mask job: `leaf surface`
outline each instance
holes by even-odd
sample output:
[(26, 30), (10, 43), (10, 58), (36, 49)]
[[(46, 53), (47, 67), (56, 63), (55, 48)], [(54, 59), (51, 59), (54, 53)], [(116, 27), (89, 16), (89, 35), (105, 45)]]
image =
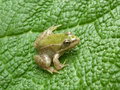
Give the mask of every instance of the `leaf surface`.
[[(118, 0), (0, 0), (0, 89), (3, 90), (45, 90), (68, 90), (89, 89), (93, 89), (97, 90), (102, 89), (114, 89), (116, 90), (120, 88), (120, 1)], [(34, 41), (38, 35), (49, 27), (53, 25), (57, 25), (62, 23), (62, 25), (56, 32), (64, 33), (65, 32), (70, 31), (79, 37), (81, 41), (79, 45), (75, 48), (68, 52), (60, 58), (61, 62), (64, 62), (66, 59), (69, 66), (59, 71), (63, 74), (54, 74), (52, 75), (38, 67), (36, 63), (34, 62), (33, 57), (36, 53), (35, 49), (33, 46)]]

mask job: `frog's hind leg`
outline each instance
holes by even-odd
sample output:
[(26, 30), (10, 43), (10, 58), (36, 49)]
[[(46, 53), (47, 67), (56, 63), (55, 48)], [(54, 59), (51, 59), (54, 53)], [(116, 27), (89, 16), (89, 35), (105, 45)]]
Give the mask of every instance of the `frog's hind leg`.
[(53, 31), (57, 29), (57, 28), (61, 26), (62, 25), (58, 25), (56, 26), (52, 26), (48, 28), (48, 29), (44, 31), (40, 37), (41, 39), (45, 37), (50, 35), (50, 33), (51, 35)]
[(39, 35), (34, 44), (34, 45), (37, 49), (38, 45), (39, 47), (38, 43), (39, 41), (43, 39), (43, 38), (48, 36), (52, 34), (53, 31), (57, 29), (57, 28), (61, 26), (62, 25), (58, 25), (56, 26), (52, 26), (50, 27), (41, 34)]
[(55, 25), (57, 26), (52, 26), (47, 29), (47, 31), (51, 32), (55, 30), (62, 25)]
[(46, 63), (45, 60), (41, 59), (42, 58), (38, 55), (35, 55), (34, 58), (35, 62), (42, 68), (45, 70), (46, 70), (52, 74), (53, 72), (58, 73), (57, 70), (56, 70), (52, 67), (50, 67), (51, 64), (52, 63), (47, 61)]

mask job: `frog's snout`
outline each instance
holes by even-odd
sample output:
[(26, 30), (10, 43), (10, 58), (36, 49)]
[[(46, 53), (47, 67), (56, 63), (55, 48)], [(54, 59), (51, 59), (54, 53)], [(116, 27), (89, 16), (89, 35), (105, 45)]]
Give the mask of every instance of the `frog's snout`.
[(80, 40), (77, 36), (75, 39), (74, 37), (72, 41), (75, 42), (80, 42)]
[(72, 41), (72, 43), (75, 47), (80, 41), (80, 40), (77, 36), (77, 38), (74, 38)]

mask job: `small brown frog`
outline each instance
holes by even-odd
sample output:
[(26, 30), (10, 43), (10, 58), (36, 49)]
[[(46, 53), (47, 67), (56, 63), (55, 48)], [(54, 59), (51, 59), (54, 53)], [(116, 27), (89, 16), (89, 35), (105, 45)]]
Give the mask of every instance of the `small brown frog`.
[[(52, 26), (46, 30), (39, 36), (38, 37), (35, 41), (34, 45), (35, 47), (38, 51), (38, 55), (35, 55), (34, 58), (36, 62), (39, 66), (45, 70), (46, 70), (51, 73), (56, 72), (57, 74), (58, 70), (59, 70), (66, 66), (66, 64), (61, 64), (59, 60), (59, 57), (65, 53), (63, 52), (65, 52), (70, 49), (73, 48), (79, 43), (80, 39), (76, 36), (72, 34), (71, 33), (71, 32), (64, 33), (60, 33), (54, 34), (53, 31), (57, 29), (57, 28), (62, 25), (58, 25), (56, 26)], [(54, 65), (54, 67), (51, 66), (51, 63), (55, 64)]]

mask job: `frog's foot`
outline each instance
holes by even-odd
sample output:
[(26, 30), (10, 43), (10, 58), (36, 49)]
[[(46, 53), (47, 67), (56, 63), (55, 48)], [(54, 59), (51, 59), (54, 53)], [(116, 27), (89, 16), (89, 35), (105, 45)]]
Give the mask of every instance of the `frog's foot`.
[(57, 28), (61, 26), (62, 25), (58, 25), (56, 26), (52, 26), (48, 28), (48, 31), (53, 31), (57, 29)]
[(60, 70), (65, 67), (69, 65), (66, 64), (60, 64), (55, 67), (57, 68), (55, 69)]
[(59, 70), (69, 65), (67, 64), (66, 63), (66, 59), (63, 63), (62, 65), (61, 63), (57, 66), (57, 70)]
[(55, 73), (60, 73), (52, 67), (48, 67), (44, 69), (46, 70), (52, 74)]

